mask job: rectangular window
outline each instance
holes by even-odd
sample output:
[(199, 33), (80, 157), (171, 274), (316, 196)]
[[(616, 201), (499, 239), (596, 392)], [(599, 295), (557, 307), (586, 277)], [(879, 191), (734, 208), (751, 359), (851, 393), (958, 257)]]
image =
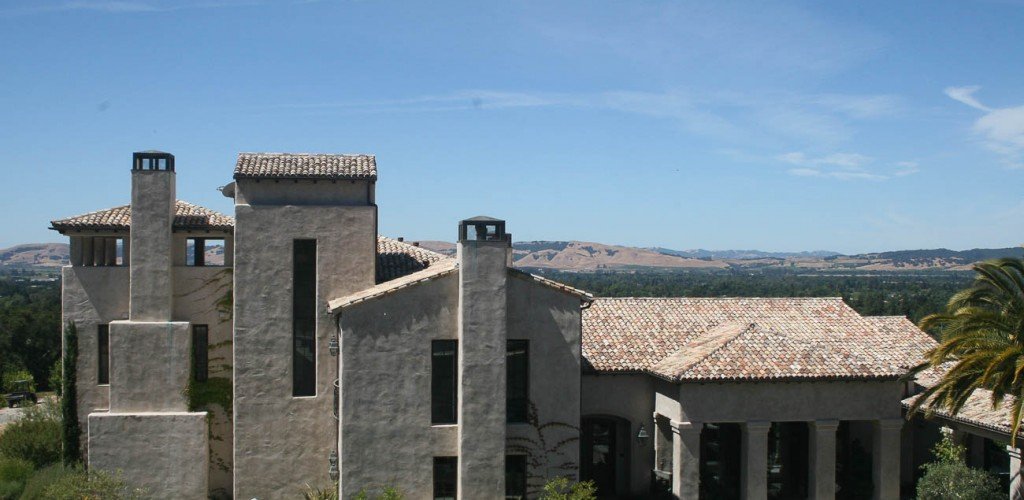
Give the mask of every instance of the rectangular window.
[(193, 325), (192, 332), (192, 348), (193, 356), (192, 363), (194, 380), (198, 382), (204, 382), (208, 380), (208, 350), (209, 344), (208, 325)]
[(457, 457), (434, 457), (434, 469), (433, 473), (434, 493), (433, 498), (436, 500), (455, 500), (457, 491), (457, 470), (458, 462)]
[(207, 238), (186, 238), (186, 265), (191, 266), (224, 266), (224, 260), (225, 244), (224, 239), (220, 238), (211, 239)]
[(524, 500), (526, 497), (527, 481), (527, 463), (525, 455), (507, 455), (505, 463), (505, 496), (506, 500)]
[(103, 324), (97, 326), (98, 363), (97, 367), (98, 371), (98, 384), (103, 385), (109, 384), (109, 325)]
[(529, 394), (528, 376), (529, 366), (528, 360), (529, 350), (529, 340), (507, 340), (507, 348), (506, 369), (507, 373), (506, 404), (506, 415), (508, 423), (526, 423), (528, 418)]
[(315, 396), (316, 392), (315, 330), (316, 326), (316, 282), (317, 244), (316, 240), (302, 239), (293, 241), (293, 396)]
[(452, 424), (457, 423), (457, 354), (458, 344), (456, 340), (432, 340), (431, 389), (432, 400), (431, 405), (431, 420), (433, 424)]

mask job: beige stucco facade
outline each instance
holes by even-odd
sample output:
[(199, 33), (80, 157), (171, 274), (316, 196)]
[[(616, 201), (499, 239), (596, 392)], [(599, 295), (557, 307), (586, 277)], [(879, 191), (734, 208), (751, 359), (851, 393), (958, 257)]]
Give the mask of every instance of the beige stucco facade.
[[(365, 489), (396, 486), (410, 499), (433, 498), (437, 485), (436, 458), (455, 459), (458, 498), (504, 498), (510, 458), (525, 457), (528, 497), (533, 497), (550, 478), (598, 479), (605, 497), (642, 498), (664, 492), (676, 498), (698, 498), (709, 432), (727, 426), (737, 432), (738, 497), (764, 499), (770, 484), (767, 462), (779, 424), (797, 424), (807, 441), (800, 442), (808, 498), (834, 497), (836, 455), (852, 438), (864, 443), (873, 458), (874, 498), (889, 499), (899, 496), (903, 424), (900, 406), (908, 387), (890, 376), (714, 381), (667, 377), (651, 370), (594, 369), (584, 329), (587, 308), (599, 302), (583, 292), (513, 268), (505, 221), (480, 217), (461, 222), (457, 256), (423, 258), (422, 250), (401, 243), (405, 270), (383, 273), (377, 230), (376, 171), (372, 156), (242, 154), (234, 179), (222, 192), (234, 200), (234, 219), (175, 201), (174, 171), (133, 171), (131, 222), (95, 222), (97, 215), (54, 222), (72, 241), (72, 265), (63, 269), (63, 317), (78, 328), (78, 415), (87, 432), (83, 439), (90, 467), (123, 470), (126, 478), (166, 498), (290, 498), (305, 486), (329, 489), (336, 478), (343, 499)], [(296, 240), (316, 240), (312, 301), (313, 391), (295, 394), (297, 256)], [(450, 423), (432, 423), (432, 340), (457, 340), (456, 419)], [(507, 421), (508, 343), (527, 345), (527, 421)], [(186, 244), (193, 238), (224, 240), (224, 265), (190, 265)], [(208, 382), (196, 386), (196, 326), (206, 326)], [(100, 383), (100, 327), (109, 331), (109, 383)], [(591, 343), (613, 344), (620, 333), (613, 331)], [(499, 228), (467, 237), (467, 226)], [(637, 326), (641, 350), (651, 326)], [(158, 478), (145, 476), (154, 470), (169, 471)]]

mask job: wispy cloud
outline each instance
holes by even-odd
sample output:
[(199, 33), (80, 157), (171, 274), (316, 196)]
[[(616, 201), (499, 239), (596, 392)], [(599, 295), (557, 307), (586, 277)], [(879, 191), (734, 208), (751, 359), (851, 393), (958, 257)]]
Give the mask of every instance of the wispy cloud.
[(949, 87), (944, 90), (944, 93), (949, 97), (960, 102), (977, 109), (988, 112), (992, 111), (991, 109), (981, 103), (973, 97), (973, 94), (981, 88), (980, 86), (964, 86), (962, 87)]
[(840, 180), (869, 180), (878, 181), (910, 175), (919, 172), (919, 165), (912, 161), (902, 161), (894, 163), (886, 169), (876, 168), (870, 171), (867, 167), (875, 162), (874, 158), (856, 153), (836, 153), (820, 156), (810, 156), (802, 152), (791, 152), (776, 156), (776, 160), (796, 166), (786, 171), (791, 175), (802, 177), (811, 177), (828, 178)]
[(878, 118), (898, 112), (900, 103), (897, 97), (886, 95), (862, 95), (732, 92), (723, 91), (703, 92), (684, 89), (656, 91), (613, 90), (587, 93), (534, 92), (474, 89), (396, 99), (340, 101), (281, 105), (277, 109), (302, 110), (309, 113), (352, 112), (404, 112), (408, 113), (474, 110), (502, 110), (516, 108), (559, 108), (609, 111), (671, 120), (688, 132), (733, 143), (761, 142), (766, 145), (792, 141), (834, 145), (847, 140), (854, 134), (850, 123), (861, 120)]
[(982, 137), (986, 147), (1002, 156), (1006, 164), (1011, 168), (1024, 169), (1024, 106), (1000, 108), (994, 108), (984, 105), (972, 95), (979, 90), (981, 86), (967, 86), (945, 88), (946, 95), (977, 110), (984, 111), (985, 115), (978, 119), (973, 126), (973, 132)]

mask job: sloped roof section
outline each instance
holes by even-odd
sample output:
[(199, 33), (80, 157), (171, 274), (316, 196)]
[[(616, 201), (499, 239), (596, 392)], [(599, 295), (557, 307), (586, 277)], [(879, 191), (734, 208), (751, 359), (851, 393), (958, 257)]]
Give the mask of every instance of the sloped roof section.
[(333, 313), (345, 307), (393, 293), (403, 289), (451, 274), (456, 273), (458, 269), (455, 259), (446, 259), (424, 269), (377, 285), (346, 296), (328, 301), (328, 310)]
[(888, 346), (898, 352), (905, 353), (903, 367), (908, 369), (922, 362), (926, 352), (937, 345), (937, 341), (904, 316), (867, 316), (863, 318), (873, 324), (879, 332), (886, 340)]
[(432, 265), (447, 260), (454, 260), (449, 257), (423, 248), (383, 236), (378, 236), (377, 252), (377, 282), (382, 283), (413, 273), (426, 269)]
[(590, 368), (600, 372), (642, 372), (676, 380), (747, 380), (895, 378), (906, 372), (902, 366), (909, 364), (907, 355), (896, 350), (881, 331), (838, 298), (598, 298), (583, 313), (583, 354)]
[(374, 155), (358, 154), (322, 154), (300, 153), (239, 153), (233, 175), (235, 179), (294, 179), (377, 180), (377, 169)]
[(510, 267), (508, 270), (511, 275), (519, 277), (526, 280), (531, 281), (550, 288), (579, 297), (583, 301), (588, 302), (592, 301), (594, 297), (590, 293), (550, 279), (544, 277), (539, 275), (530, 273)]
[[(69, 231), (87, 230), (94, 231), (125, 231), (130, 229), (131, 217), (131, 205), (124, 205), (72, 217), (51, 221), (51, 228), (62, 233)], [(173, 224), (173, 230), (207, 230), (232, 231), (234, 226), (234, 218), (201, 206), (179, 200), (175, 203), (175, 214)]]

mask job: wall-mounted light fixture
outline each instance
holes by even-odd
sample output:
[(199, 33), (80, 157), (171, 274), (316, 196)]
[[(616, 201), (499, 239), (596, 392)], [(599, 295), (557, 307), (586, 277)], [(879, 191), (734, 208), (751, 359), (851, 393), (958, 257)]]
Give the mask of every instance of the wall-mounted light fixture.
[(332, 450), (329, 456), (329, 476), (332, 481), (338, 481), (340, 474), (338, 466), (338, 455), (336, 451)]
[(640, 424), (636, 437), (638, 445), (642, 446), (649, 437), (649, 435), (644, 425)]
[(337, 334), (332, 334), (329, 340), (329, 345), (328, 345), (331, 356), (338, 356), (340, 349), (338, 338)]

